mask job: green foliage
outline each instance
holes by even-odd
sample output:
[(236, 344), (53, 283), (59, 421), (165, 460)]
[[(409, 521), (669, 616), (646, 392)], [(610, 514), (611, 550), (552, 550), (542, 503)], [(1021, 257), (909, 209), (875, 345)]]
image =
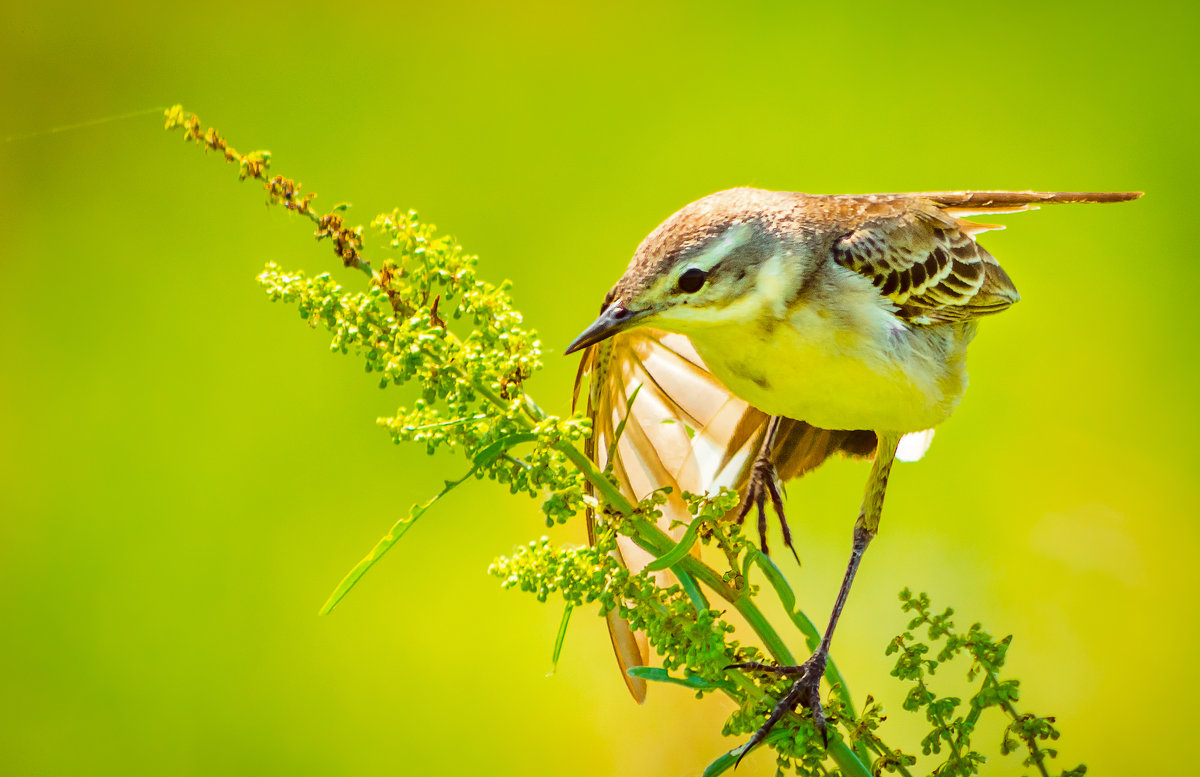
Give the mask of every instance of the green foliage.
[[(893, 639), (886, 652), (898, 656), (891, 675), (913, 684), (903, 704), (904, 709), (914, 712), (923, 710), (931, 729), (920, 742), (925, 755), (945, 753), (945, 760), (930, 773), (942, 777), (961, 777), (978, 773), (986, 758), (971, 748), (971, 736), (982, 712), (989, 708), (999, 708), (1010, 718), (999, 748), (1003, 755), (1024, 751), (1023, 765), (1036, 767), (1042, 775), (1049, 775), (1046, 762), (1057, 755), (1057, 750), (1039, 743), (1060, 738), (1053, 718), (1019, 713), (1013, 704), (1019, 699), (1019, 681), (998, 679), (1013, 637), (995, 640), (976, 622), (963, 635), (956, 632), (952, 607), (934, 614), (928, 594), (914, 594), (906, 588), (900, 594), (903, 611), (914, 613), (904, 632)], [(957, 696), (938, 696), (926, 682), (938, 669), (961, 654), (971, 658), (966, 674), (968, 681), (981, 680), (973, 696), (965, 703)], [(1085, 774), (1087, 767), (1081, 766), (1061, 772), (1066, 777)], [(928, 642), (921, 642), (912, 632), (925, 628)], [(940, 642), (941, 647), (931, 659), (930, 655)], [(966, 714), (955, 714), (961, 706)]]
[(601, 614), (615, 609), (636, 629), (645, 631), (651, 644), (662, 657), (665, 670), (684, 670), (686, 676), (703, 679), (706, 684), (694, 686), (699, 694), (729, 685), (723, 667), (736, 659), (738, 641), (727, 639), (734, 629), (715, 609), (697, 610), (680, 585), (662, 587), (656, 583), (652, 574), (645, 571), (635, 574), (618, 562), (611, 551), (615, 546), (615, 536), (611, 534), (594, 546), (579, 548), (558, 548), (543, 538), (519, 549), (511, 555), (497, 559), (490, 571), (502, 579), (505, 588), (516, 588), (532, 593), (542, 602), (555, 593), (574, 606), (596, 603)]
[[(725, 669), (729, 664), (772, 659), (781, 664), (797, 664), (781, 635), (758, 609), (756, 598), (771, 591), (811, 649), (820, 637), (781, 571), (742, 535), (740, 523), (724, 520), (738, 496), (726, 489), (715, 495), (683, 494), (692, 518), (678, 543), (654, 524), (666, 496), (661, 490), (635, 505), (621, 495), (607, 470), (588, 460), (576, 445), (592, 431), (588, 419), (544, 414), (526, 391), (526, 382), (541, 365), (540, 344), (511, 303), (505, 284), (492, 285), (477, 278), (476, 259), (411, 211), (382, 214), (370, 224), (387, 254), (374, 265), (363, 253), (364, 230), (344, 224), (341, 205), (321, 216), (310, 206), (315, 194), (299, 195), (300, 184), (277, 175), (268, 179), (269, 153), (238, 154), (217, 133), (177, 106), (168, 112), (167, 129), (182, 128), (186, 138), (219, 152), (246, 178), (261, 181), (270, 201), (317, 223), (317, 239), (330, 239), (343, 263), (367, 275), (366, 288), (348, 291), (326, 274), (311, 277), (270, 264), (258, 278), (270, 300), (295, 305), (302, 319), (329, 332), (331, 351), (358, 356), (382, 388), (407, 385), (417, 398), (380, 423), (396, 442), (420, 442), (430, 454), (442, 450), (463, 455), (467, 472), (423, 505), (415, 505), (341, 582), (321, 612), (327, 612), (439, 498), (470, 478), (491, 479), (516, 492), (539, 498), (547, 526), (565, 522), (588, 507), (596, 511), (595, 542), (589, 547), (560, 546), (543, 537), (497, 559), (489, 570), (507, 587), (529, 592), (544, 602), (559, 597), (567, 608), (553, 648), (557, 663), (571, 611), (590, 605), (601, 615), (614, 610), (648, 637), (663, 666), (633, 670), (642, 679), (684, 686), (698, 696), (721, 691), (736, 705), (722, 732), (743, 739), (757, 729), (791, 682), (773, 673), (757, 677)], [(935, 615), (926, 594), (900, 596), (912, 619), (886, 650), (897, 659), (892, 675), (912, 686), (902, 707), (923, 714), (930, 728), (919, 744), (924, 756), (936, 761), (929, 774), (947, 777), (977, 774), (985, 759), (970, 743), (981, 713), (996, 708), (1009, 718), (1000, 753), (1025, 752), (1024, 762), (1048, 777), (1047, 763), (1057, 752), (1043, 745), (1059, 736), (1052, 719), (1017, 712), (1018, 682), (998, 679), (1011, 638), (995, 641), (977, 623), (960, 636), (948, 610)], [(804, 775), (910, 774), (918, 758), (884, 743), (878, 733), (885, 719), (881, 706), (869, 695), (861, 713), (855, 711), (844, 679), (831, 659), (827, 668), (829, 741), (823, 742), (806, 710), (786, 715), (765, 741), (776, 751), (778, 770)], [(967, 678), (980, 683), (969, 699), (937, 695), (929, 681), (939, 667), (961, 655), (970, 657)], [(617, 535), (625, 536), (658, 557), (646, 570), (634, 574), (616, 558)], [(724, 568), (711, 568), (691, 553), (697, 545), (720, 551)], [(718, 774), (736, 763), (740, 747), (716, 759), (705, 774)], [(737, 640), (730, 607), (746, 622), (753, 641)], [(669, 569), (678, 582), (663, 586), (653, 573)], [(705, 589), (730, 605), (711, 607)], [(751, 575), (762, 574), (767, 586), (753, 585)], [(1082, 775), (1083, 766), (1061, 774)], [(927, 643), (913, 633), (924, 628)]]

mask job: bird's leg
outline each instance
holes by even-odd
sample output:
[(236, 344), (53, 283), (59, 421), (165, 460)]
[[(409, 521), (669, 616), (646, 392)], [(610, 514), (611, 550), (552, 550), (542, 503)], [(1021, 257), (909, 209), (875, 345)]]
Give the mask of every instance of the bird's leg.
[(788, 692), (778, 701), (764, 725), (759, 728), (744, 747), (738, 761), (751, 749), (764, 740), (779, 719), (800, 704), (811, 710), (814, 723), (827, 745), (825, 719), (819, 696), (819, 686), (826, 666), (832, 638), (865, 550), (878, 531), (883, 501), (891, 468), (900, 436), (879, 434), (876, 457), (871, 470), (862, 507), (854, 528), (852, 552), (828, 625), (817, 648), (807, 661), (797, 666), (770, 666), (755, 662), (735, 664), (725, 667), (787, 675), (799, 675)]
[(746, 493), (741, 505), (738, 517), (740, 523), (754, 506), (757, 510), (760, 545), (763, 553), (768, 556), (766, 501), (768, 497), (779, 519), (784, 541), (799, 565), (800, 561), (793, 544), (790, 528), (785, 516), (779, 479), (772, 460), (772, 449), (781, 418), (777, 416), (771, 418), (758, 453), (752, 467)]

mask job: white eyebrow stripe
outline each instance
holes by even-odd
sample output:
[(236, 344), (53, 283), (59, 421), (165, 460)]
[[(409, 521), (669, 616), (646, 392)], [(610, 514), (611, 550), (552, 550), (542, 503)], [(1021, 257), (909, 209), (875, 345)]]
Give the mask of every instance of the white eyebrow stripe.
[(749, 241), (754, 233), (749, 224), (741, 223), (732, 226), (725, 230), (721, 237), (692, 258), (684, 265), (684, 269), (696, 267), (708, 272), (717, 264), (735, 250)]

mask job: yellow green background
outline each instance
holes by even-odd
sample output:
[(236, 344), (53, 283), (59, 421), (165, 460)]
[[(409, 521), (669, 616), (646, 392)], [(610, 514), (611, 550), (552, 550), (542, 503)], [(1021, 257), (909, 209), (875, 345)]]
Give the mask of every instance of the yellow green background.
[[(887, 703), (889, 740), (913, 749), (923, 724), (902, 711), (884, 645), (903, 625), (895, 593), (906, 584), (1014, 639), (1008, 668), (1022, 680), (1022, 706), (1059, 717), (1064, 767), (1086, 761), (1092, 775), (1183, 774), (1194, 768), (1197, 677), (1197, 270), (1194, 232), (1198, 104), (1195, 5), (1074, 3), (812, 5), (753, 3), (421, 4), (217, 3), (182, 4), (6, 3), (0, 11), (0, 135), (14, 136), (178, 101), (224, 131), (239, 150), (272, 149), (276, 167), (363, 222), (392, 206), (415, 207), (480, 255), (485, 277), (513, 279), (515, 300), (546, 341), (548, 367), (530, 386), (546, 408), (566, 413), (574, 362), (557, 354), (588, 321), (642, 236), (681, 204), (733, 184), (827, 193), (972, 188), (1146, 189), (1145, 200), (1121, 206), (1068, 206), (1003, 217), (1011, 230), (983, 237), (1022, 291), (1022, 304), (984, 325), (972, 353), (972, 389), (923, 462), (895, 473), (880, 538), (869, 552), (833, 650), (860, 701), (869, 692)], [(462, 471), (462, 462), (392, 445), (373, 422), (401, 403), (282, 306), (268, 305), (252, 278), (268, 259), (317, 273), (335, 262), (308, 224), (264, 206), (264, 193), (148, 116), (0, 143), (0, 355), (0, 773), (15, 775), (417, 774), (692, 775), (735, 742), (718, 736), (728, 703), (661, 686), (637, 708), (618, 679), (600, 619), (582, 611), (573, 619), (557, 675), (546, 677), (561, 609), (500, 588), (485, 572), (493, 557), (545, 532), (536, 504), (479, 482), (441, 502), (328, 618), (315, 615), (326, 594), (392, 521)], [(811, 616), (823, 622), (837, 588), (866, 466), (838, 461), (788, 489), (804, 567), (782, 560)], [(770, 774), (773, 761), (760, 752), (738, 774)], [(985, 774), (1027, 774), (1014, 760), (992, 760)], [(577, 524), (553, 533), (561, 541), (582, 541)]]

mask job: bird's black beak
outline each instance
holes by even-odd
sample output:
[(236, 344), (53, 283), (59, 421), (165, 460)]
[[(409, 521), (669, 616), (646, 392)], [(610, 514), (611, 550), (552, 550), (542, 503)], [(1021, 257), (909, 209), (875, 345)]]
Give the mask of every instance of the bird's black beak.
[(619, 304), (612, 304), (569, 345), (564, 355), (568, 355), (589, 346), (596, 344), (629, 327), (633, 321), (644, 316), (643, 312), (631, 312)]

